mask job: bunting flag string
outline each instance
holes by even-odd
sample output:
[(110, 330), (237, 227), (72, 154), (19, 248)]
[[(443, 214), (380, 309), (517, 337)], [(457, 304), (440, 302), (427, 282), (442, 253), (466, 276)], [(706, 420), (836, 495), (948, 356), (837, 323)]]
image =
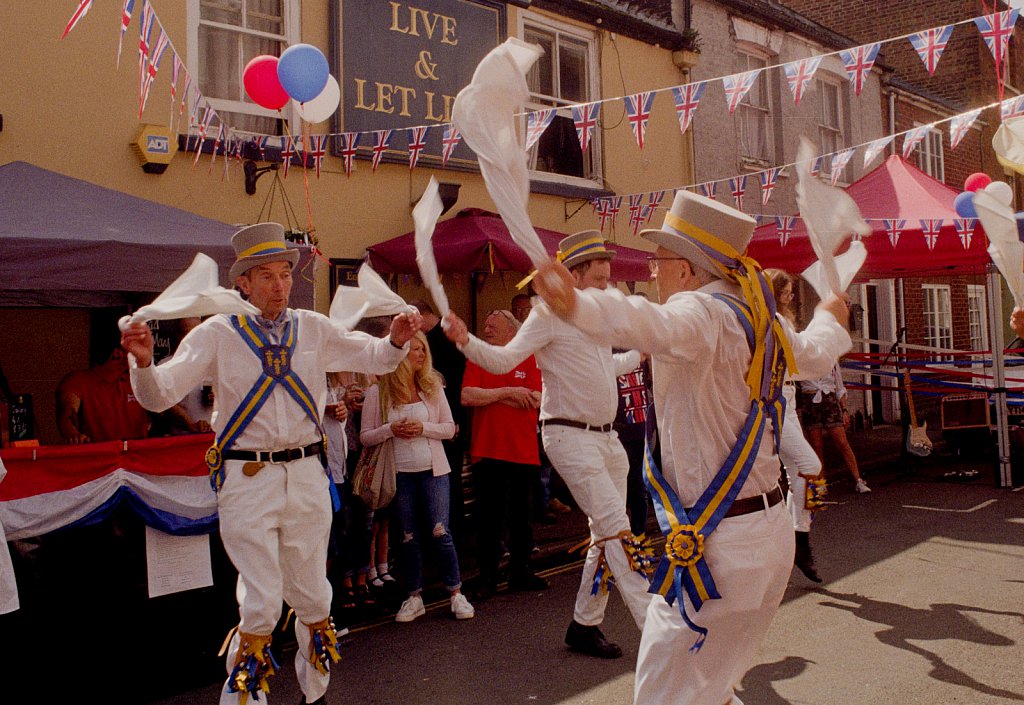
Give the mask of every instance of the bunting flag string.
[(761, 197), (762, 206), (766, 206), (775, 187), (778, 179), (782, 171), (782, 167), (776, 167), (759, 172), (759, 177), (762, 199)]
[(929, 251), (934, 249), (938, 237), (944, 221), (941, 219), (920, 219), (922, 233)]
[(620, 211), (623, 198), (622, 196), (609, 197), (609, 213), (611, 228), (614, 232), (618, 214)]
[(712, 181), (699, 184), (698, 187), (702, 195), (707, 198), (714, 199), (716, 198), (717, 186), (718, 181)]
[(1020, 11), (1015, 9), (990, 14), (974, 18), (974, 22), (993, 56), (998, 71), (1000, 66), (1007, 60), (1007, 47)]
[(264, 135), (258, 138), (254, 138), (254, 146), (258, 151), (260, 155), (261, 161), (265, 161), (265, 151), (269, 141), (269, 136)]
[(353, 169), (355, 158), (357, 154), (360, 133), (356, 132), (348, 132), (340, 135), (340, 150), (343, 161), (346, 176), (350, 177)]
[(860, 96), (869, 74), (876, 60), (880, 47), (880, 41), (840, 51), (839, 54), (856, 96)]
[(139, 91), (138, 95), (141, 114), (146, 81), (148, 73), (147, 68), (149, 59), (150, 41), (155, 20), (155, 13), (149, 1), (145, 0), (143, 4), (142, 17), (140, 24), (139, 55)]
[(823, 165), (825, 155), (821, 155), (816, 157), (809, 169), (810, 175), (816, 177), (820, 175)]
[(653, 214), (657, 208), (659, 208), (666, 194), (666, 190), (657, 190), (649, 193), (649, 200), (644, 212), (645, 222), (649, 223)]
[(67, 23), (60, 39), (64, 39), (86, 15), (92, 7), (93, 0), (81, 0), (81, 1), (73, 14)]
[(170, 119), (168, 125), (169, 129), (173, 129), (174, 117), (174, 113), (177, 101), (177, 97), (176, 92), (183, 64), (177, 54), (172, 52), (172, 72), (170, 88), (171, 105), (170, 110)]
[(707, 83), (703, 82), (692, 83), (672, 88), (679, 126), (681, 134), (685, 134), (692, 122), (694, 114), (704, 93)]
[(389, 129), (387, 130), (379, 130), (374, 132), (374, 145), (372, 149), (372, 167), (371, 171), (375, 172), (379, 165), (384, 154), (388, 148), (391, 137), (394, 131)]
[(830, 180), (832, 186), (835, 186), (844, 170), (852, 158), (855, 152), (855, 148), (849, 148), (838, 153), (833, 156), (830, 167), (831, 171)]
[(294, 141), (292, 137), (286, 136), (282, 138), (281, 154), (282, 164), (282, 178), (287, 178), (292, 158), (295, 153)]
[(320, 135), (310, 135), (310, 145), (309, 156), (312, 158), (316, 176), (319, 180), (323, 161), (326, 153), (328, 136), (322, 134)]
[(629, 226), (633, 232), (634, 236), (638, 234), (640, 226), (643, 222), (642, 211), (644, 194), (631, 194), (628, 199), (628, 208), (630, 213)]
[(795, 216), (776, 216), (776, 228), (781, 247), (785, 247), (794, 231)]
[(931, 128), (931, 125), (924, 125), (912, 129), (906, 133), (904, 138), (902, 154), (904, 161), (909, 158), (913, 151), (928, 133)]
[(908, 38), (922, 60), (929, 75), (933, 76), (944, 48), (945, 49), (954, 28), (953, 24), (941, 27), (933, 28), (912, 35)]
[(141, 120), (144, 109), (147, 102), (149, 93), (156, 78), (160, 63), (169, 45), (169, 39), (162, 27), (160, 27), (158, 38), (156, 45), (152, 50), (147, 62), (147, 69), (142, 96), (141, 97), (138, 119)]
[(414, 170), (421, 154), (426, 145), (426, 139), (427, 127), (421, 126), (408, 129), (408, 141), (409, 163), (410, 171)]
[(724, 77), (722, 80), (725, 92), (729, 115), (732, 116), (736, 109), (753, 86), (756, 80), (763, 69), (759, 68), (753, 70)]
[(883, 223), (890, 243), (893, 249), (897, 247), (900, 237), (906, 225), (906, 219), (883, 219)]
[(950, 120), (950, 134), (951, 150), (955, 150), (979, 116), (983, 109), (979, 108), (963, 114), (955, 116)]
[(736, 209), (742, 211), (743, 197), (746, 189), (747, 175), (742, 175), (729, 179), (730, 192), (734, 199), (736, 205)]
[(524, 150), (529, 150), (536, 143), (552, 122), (556, 115), (555, 109), (551, 108), (537, 111), (533, 111), (527, 114), (527, 119), (526, 138), (524, 146)]
[(971, 244), (973, 232), (977, 223), (977, 218), (959, 218), (954, 220), (954, 224), (956, 228), (960, 241), (964, 249), (968, 250)]
[(1024, 114), (1024, 95), (1009, 98), (1002, 102), (1000, 112), (1002, 121)]
[(442, 141), (442, 167), (446, 166), (461, 139), (461, 134), (457, 128), (453, 123), (449, 123), (444, 126), (444, 131)]
[(650, 118), (655, 92), (638, 93), (624, 98), (627, 117), (639, 148), (643, 150), (647, 125)]
[(785, 64), (783, 68), (788, 84), (794, 98), (795, 104), (799, 105), (800, 99), (808, 88), (822, 60), (822, 56), (814, 56)]
[(575, 127), (582, 151), (586, 153), (593, 131), (596, 126), (601, 105), (599, 101), (572, 107), (572, 114)]
[(223, 137), (224, 129), (224, 123), (219, 123), (218, 131), (215, 138), (208, 170), (208, 174), (212, 174), (213, 165), (215, 164), (219, 148)]
[[(130, 24), (132, 14), (134, 6), (135, 0), (124, 0), (121, 19), (121, 26), (118, 46), (116, 66), (119, 68), (120, 58), (121, 58), (124, 36)], [(174, 57), (177, 58), (176, 52)]]
[(866, 170), (869, 163), (873, 161), (877, 156), (893, 142), (894, 138), (892, 135), (870, 142), (865, 149), (863, 165)]
[(611, 217), (611, 198), (598, 198), (596, 212), (600, 224), (599, 228), (602, 233), (609, 224)]

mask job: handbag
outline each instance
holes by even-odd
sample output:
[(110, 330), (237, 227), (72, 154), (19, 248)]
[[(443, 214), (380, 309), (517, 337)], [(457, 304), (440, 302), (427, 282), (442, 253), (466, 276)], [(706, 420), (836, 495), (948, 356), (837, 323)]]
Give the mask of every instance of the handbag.
[(394, 498), (396, 491), (396, 472), (391, 438), (382, 443), (369, 447), (363, 446), (353, 474), (353, 492), (358, 495), (368, 509), (375, 510), (387, 506)]

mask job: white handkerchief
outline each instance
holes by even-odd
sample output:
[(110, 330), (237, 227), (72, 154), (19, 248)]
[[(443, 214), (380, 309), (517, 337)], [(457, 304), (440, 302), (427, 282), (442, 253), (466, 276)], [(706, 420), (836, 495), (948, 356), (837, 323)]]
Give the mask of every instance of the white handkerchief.
[(417, 265), (425, 287), (429, 290), (442, 318), (449, 312), (449, 304), (439, 276), (432, 244), (432, 238), (437, 221), (443, 209), (443, 205), (438, 192), (438, 183), (432, 175), (423, 194), (413, 210), (413, 216), (415, 227), (415, 245)]
[(973, 204), (989, 241), (988, 253), (1006, 281), (1014, 300), (1016, 308), (1024, 308), (1024, 244), (1019, 240), (1015, 216), (1012, 209), (982, 189), (974, 193)]
[(338, 286), (330, 307), (330, 318), (341, 324), (344, 328), (351, 330), (362, 318), (369, 317), (401, 314), (409, 312), (411, 308), (397, 293), (393, 292), (379, 275), (367, 263), (363, 263), (357, 275), (357, 287)]
[(122, 317), (119, 322), (120, 330), (125, 330), (129, 324), (157, 320), (165, 320), (189, 317), (201, 317), (221, 313), (247, 315), (259, 314), (259, 309), (243, 299), (237, 291), (218, 286), (218, 267), (215, 261), (203, 253), (198, 253), (189, 267), (151, 303), (142, 307), (130, 316)]
[[(866, 259), (867, 251), (863, 243), (859, 241), (853, 241), (846, 252), (833, 258), (834, 266), (838, 277), (839, 291), (844, 292), (850, 286)], [(829, 280), (825, 273), (822, 261), (817, 261), (802, 272), (802, 276), (812, 287), (820, 299), (826, 298), (831, 291)]]

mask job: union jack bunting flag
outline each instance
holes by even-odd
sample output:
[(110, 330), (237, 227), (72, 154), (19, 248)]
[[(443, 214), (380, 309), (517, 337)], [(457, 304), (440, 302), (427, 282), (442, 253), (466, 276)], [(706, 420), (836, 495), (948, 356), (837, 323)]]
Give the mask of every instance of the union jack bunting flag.
[(424, 126), (410, 128), (408, 131), (408, 141), (409, 161), (410, 171), (414, 169), (418, 162), (421, 153), (426, 146), (426, 137), (428, 127)]
[(139, 55), (139, 102), (141, 107), (147, 77), (147, 68), (149, 57), (151, 33), (155, 22), (155, 13), (150, 3), (146, 0), (143, 5), (142, 17), (140, 24)]
[(259, 153), (261, 161), (266, 161), (265, 156), (265, 152), (270, 136), (265, 135), (252, 138), (254, 146), (255, 146)]
[(920, 221), (922, 232), (929, 250), (933, 250), (943, 224), (943, 219), (921, 219)]
[(185, 81), (182, 93), (179, 109), (179, 116), (183, 114), (185, 109), (192, 81), (191, 74), (185, 69)]
[(156, 77), (160, 63), (169, 45), (169, 39), (161, 26), (159, 33), (157, 43), (152, 49), (148, 62), (147, 71), (140, 103), (138, 118), (141, 119), (145, 106), (148, 101), (148, 96)]
[(624, 98), (627, 116), (633, 133), (639, 148), (643, 150), (647, 125), (649, 120), (655, 93), (651, 91), (638, 93)]
[(855, 92), (856, 97), (860, 95), (866, 82), (867, 77), (875, 62), (880, 46), (880, 42), (858, 46), (851, 49), (839, 51), (839, 54)]
[(1024, 95), (1020, 95), (1003, 101), (1000, 105), (1001, 120), (1006, 120), (1024, 114)]
[(906, 225), (906, 219), (883, 219), (883, 223), (889, 240), (892, 247), (895, 249), (902, 233)]
[(754, 70), (728, 76), (722, 79), (730, 115), (732, 115), (736, 109), (753, 86), (762, 69), (754, 69)]
[(904, 160), (908, 159), (913, 151), (928, 133), (931, 128), (928, 124), (912, 129), (905, 134), (904, 139), (902, 154)]
[(121, 21), (121, 29), (120, 33), (117, 57), (117, 67), (119, 67), (120, 58), (122, 53), (123, 39), (130, 22), (134, 6), (135, 0), (124, 0)]
[(596, 214), (598, 215), (600, 224), (599, 228), (603, 232), (612, 216), (611, 213), (611, 199), (607, 198), (598, 198), (596, 205)]
[(327, 135), (310, 135), (310, 147), (309, 154), (312, 158), (317, 179), (320, 178), (322, 164), (326, 153), (328, 137)]
[(737, 210), (742, 210), (743, 206), (743, 197), (746, 189), (747, 175), (735, 177), (729, 179), (730, 192), (734, 198)]
[(996, 65), (1000, 64), (1007, 59), (1007, 44), (1014, 31), (1014, 27), (1019, 13), (1018, 9), (1003, 11), (974, 18), (975, 23), (994, 58)]
[(964, 138), (979, 116), (982, 109), (979, 108), (957, 116), (951, 119), (949, 128), (951, 149), (955, 149)]
[(287, 136), (282, 138), (281, 154), (283, 178), (287, 178), (289, 168), (296, 150), (294, 144), (293, 139)]
[(203, 115), (198, 124), (198, 143), (196, 147), (196, 153), (193, 162), (193, 167), (195, 167), (202, 152), (209, 127), (216, 114), (211, 106), (205, 105)]
[(784, 167), (775, 167), (758, 173), (762, 199), (762, 206), (766, 206), (775, 187), (778, 179)]
[(616, 223), (617, 216), (620, 211), (623, 198), (622, 196), (616, 196), (608, 199), (609, 201), (609, 213), (611, 220), (611, 228), (614, 230)]
[(699, 184), (698, 188), (701, 194), (706, 198), (715, 199), (717, 191), (717, 181), (712, 181)]
[(823, 164), (824, 156), (819, 156), (814, 159), (809, 169), (809, 174), (816, 177), (820, 175)]
[(461, 139), (461, 134), (453, 123), (449, 123), (444, 126), (442, 142), (442, 166), (446, 166), (454, 151)]
[(628, 197), (628, 206), (630, 214), (629, 225), (635, 236), (638, 232), (643, 222), (643, 214), (642, 216), (644, 194), (630, 194)]
[[(210, 164), (208, 170), (208, 174), (212, 173), (212, 169), (216, 159), (219, 150), (220, 150), (222, 141), (224, 134), (224, 124), (220, 122), (211, 154)], [(226, 156), (224, 161), (227, 161)]]
[(177, 100), (176, 91), (183, 65), (177, 53), (172, 52), (172, 73), (170, 89), (171, 104), (169, 128), (173, 126), (174, 116), (174, 110)]
[(871, 142), (866, 146), (864, 156), (864, 167), (866, 168), (870, 162), (874, 160), (894, 139), (894, 136), (888, 136)]
[(912, 35), (908, 38), (922, 60), (929, 75), (934, 75), (940, 57), (948, 42), (955, 25), (949, 25), (941, 27), (933, 28)]
[(852, 158), (856, 148), (851, 148), (842, 151), (834, 155), (831, 162), (831, 176), (830, 180), (833, 187), (837, 183), (842, 173)]
[(956, 228), (958, 235), (962, 245), (965, 250), (969, 249), (971, 244), (973, 233), (977, 223), (977, 218), (961, 218), (953, 220)]
[(809, 86), (812, 79), (821, 62), (823, 56), (816, 56), (788, 63), (783, 66), (785, 75), (796, 104), (798, 105), (802, 96)]
[(645, 222), (649, 222), (656, 209), (659, 208), (666, 194), (666, 190), (661, 190), (659, 191), (650, 192), (648, 198), (648, 203), (645, 207), (644, 214), (645, 218)]
[(379, 130), (374, 132), (375, 143), (372, 149), (372, 172), (375, 172), (383, 156), (389, 145), (393, 130)]
[(780, 246), (785, 247), (794, 231), (795, 216), (776, 216), (775, 220), (777, 233), (780, 242)]
[(692, 122), (695, 113), (706, 87), (706, 82), (697, 82), (674, 87), (672, 89), (679, 126), (681, 134), (686, 132)]
[(576, 106), (572, 106), (571, 110), (575, 127), (582, 151), (585, 153), (589, 145), (592, 133), (596, 125), (601, 104), (597, 102)]
[(342, 157), (346, 176), (350, 177), (353, 169), (354, 161), (357, 151), (360, 133), (356, 132), (350, 132), (346, 133), (342, 133), (339, 137), (340, 152)]
[(61, 39), (65, 38), (69, 33), (88, 12), (93, 4), (93, 0), (81, 0), (77, 8), (69, 20), (61, 36)]
[(556, 113), (554, 109), (542, 109), (544, 110), (534, 111), (527, 114), (527, 118), (526, 139), (524, 149), (529, 150), (536, 143), (555, 117)]

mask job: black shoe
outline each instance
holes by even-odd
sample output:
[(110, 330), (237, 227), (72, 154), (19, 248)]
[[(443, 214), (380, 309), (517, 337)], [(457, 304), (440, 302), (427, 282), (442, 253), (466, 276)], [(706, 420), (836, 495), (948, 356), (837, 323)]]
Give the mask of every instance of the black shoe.
[(544, 578), (530, 571), (511, 576), (508, 582), (508, 587), (510, 591), (540, 591), (548, 589), (550, 586), (548, 581)]
[(572, 651), (605, 659), (613, 659), (622, 657), (622, 651), (619, 646), (608, 641), (597, 626), (584, 626), (573, 620), (566, 633), (565, 642)]
[(809, 532), (801, 531), (795, 532), (796, 544), (796, 548), (794, 558), (794, 564), (803, 574), (807, 579), (815, 583), (822, 583), (823, 581), (817, 572), (810, 546), (809, 539)]
[(326, 705), (326, 696), (324, 695), (312, 702), (307, 704), (307, 702), (304, 696), (300, 699), (299, 705)]

